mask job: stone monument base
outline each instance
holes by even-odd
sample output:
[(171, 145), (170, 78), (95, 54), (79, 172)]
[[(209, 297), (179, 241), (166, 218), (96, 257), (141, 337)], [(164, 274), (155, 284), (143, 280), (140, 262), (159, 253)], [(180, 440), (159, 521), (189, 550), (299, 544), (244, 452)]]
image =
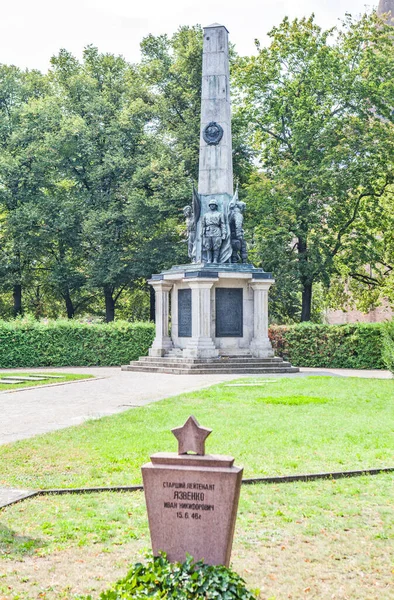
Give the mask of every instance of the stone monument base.
[(236, 357), (223, 356), (215, 359), (189, 359), (170, 355), (162, 357), (142, 357), (137, 361), (133, 361), (128, 365), (122, 366), (122, 370), (127, 371), (147, 372), (158, 373), (199, 375), (204, 374), (245, 374), (256, 375), (288, 373), (296, 373), (300, 370), (280, 358), (256, 359), (251, 356), (243, 355)]
[[(299, 370), (275, 356), (268, 335), (268, 290), (274, 282), (272, 275), (249, 264), (201, 264), (179, 265), (158, 275), (153, 275), (149, 283), (155, 288), (156, 308), (156, 336), (148, 355), (121, 369), (126, 370), (175, 373), (291, 373)], [(169, 319), (171, 311), (171, 334), (169, 330)]]

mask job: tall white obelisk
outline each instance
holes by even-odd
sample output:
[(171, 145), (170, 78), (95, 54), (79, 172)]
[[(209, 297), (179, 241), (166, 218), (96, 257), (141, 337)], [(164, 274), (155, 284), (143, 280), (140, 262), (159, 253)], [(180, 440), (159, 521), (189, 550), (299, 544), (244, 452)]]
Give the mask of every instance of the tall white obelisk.
[[(233, 195), (232, 139), (231, 134), (231, 117), (228, 44), (228, 30), (223, 26), (214, 24), (204, 28), (202, 79), (200, 157), (198, 192), (202, 195), (220, 195), (224, 194)], [(203, 134), (210, 123), (218, 125), (217, 129), (211, 124), (212, 132), (208, 131), (208, 136)], [(219, 128), (224, 130), (220, 139), (221, 132)]]
[[(201, 123), (198, 190), (201, 202), (201, 216), (208, 210), (208, 202), (213, 196), (218, 203), (218, 207), (227, 222), (228, 216), (228, 206), (233, 196), (233, 179), (231, 117), (228, 33), (227, 28), (216, 23), (204, 28), (202, 79)], [(220, 262), (226, 262), (231, 255), (230, 235), (222, 246)], [(197, 262), (201, 262), (201, 232), (199, 223), (197, 235)]]

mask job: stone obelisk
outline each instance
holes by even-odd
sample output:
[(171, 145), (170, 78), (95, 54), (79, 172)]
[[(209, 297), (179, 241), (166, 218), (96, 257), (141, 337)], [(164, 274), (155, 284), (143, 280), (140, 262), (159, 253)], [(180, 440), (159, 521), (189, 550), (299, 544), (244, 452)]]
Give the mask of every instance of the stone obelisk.
[[(199, 160), (199, 172), (198, 191), (201, 203), (201, 217), (209, 210), (208, 205), (209, 200), (213, 198), (217, 201), (219, 211), (223, 213), (228, 228), (228, 207), (234, 193), (233, 184), (230, 86), (228, 43), (228, 30), (223, 26), (216, 23), (204, 28), (202, 79), (200, 151)], [(224, 263), (230, 258), (231, 254), (230, 236), (228, 231), (227, 241), (222, 245), (220, 262)], [(201, 262), (201, 222), (198, 224), (196, 262)]]
[[(230, 94), (228, 44), (228, 30), (223, 26), (214, 24), (204, 28), (201, 111), (200, 159), (198, 191), (200, 195), (204, 196), (213, 194), (218, 195), (233, 195), (233, 183)], [(204, 137), (204, 131), (211, 123), (215, 123), (222, 128), (223, 132), (219, 145), (218, 138), (213, 138), (211, 143), (207, 143)]]

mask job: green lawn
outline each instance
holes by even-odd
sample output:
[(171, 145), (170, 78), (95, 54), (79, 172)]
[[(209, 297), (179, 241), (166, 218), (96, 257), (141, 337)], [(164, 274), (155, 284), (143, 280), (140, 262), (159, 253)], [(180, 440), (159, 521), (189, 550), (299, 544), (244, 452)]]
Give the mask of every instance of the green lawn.
[[(289, 598), (380, 600), (394, 597), (394, 561), (392, 541), (394, 537), (393, 498), (394, 475), (384, 474), (378, 476), (306, 483), (246, 486), (242, 488), (232, 556), (232, 566), (246, 581), (250, 589), (260, 588), (262, 600), (281, 600)], [(119, 494), (111, 493), (36, 498), (1, 510), (0, 526), (0, 599), (25, 600), (44, 598), (48, 600), (75, 599), (77, 594), (92, 594), (95, 599), (98, 593), (126, 574), (129, 564), (142, 560), (150, 545), (143, 492)]]
[[(176, 451), (176, 442), (169, 429), (183, 423), (190, 414), (194, 414), (202, 425), (214, 429), (207, 442), (207, 452), (234, 454), (237, 464), (245, 464), (245, 477), (252, 476), (394, 466), (394, 381), (319, 377), (260, 380), (258, 387), (230, 387), (228, 383), (163, 401), (74, 427), (1, 447), (1, 484), (35, 488), (64, 486), (125, 485), (141, 482), (140, 467), (154, 451)], [(375, 600), (394, 597), (394, 562), (392, 540), (394, 536), (393, 473), (337, 481), (243, 486), (235, 535), (231, 566), (243, 576), (250, 588), (261, 588), (260, 600), (280, 600), (288, 598)], [(150, 546), (143, 493), (136, 492), (39, 497), (2, 509), (0, 517), (0, 597), (9, 600), (40, 598), (51, 600), (78, 598), (77, 594), (98, 593), (126, 573), (129, 564), (141, 559)]]
[(19, 486), (32, 488), (71, 487), (102, 485), (127, 485), (141, 482), (140, 468), (154, 451), (175, 451), (177, 446), (170, 429), (183, 423), (193, 413), (201, 424), (212, 428), (213, 432), (207, 441), (207, 452), (231, 454), (236, 458), (236, 463), (245, 467), (244, 477), (385, 467), (394, 465), (394, 381), (350, 378), (310, 377), (306, 378), (284, 378), (262, 383), (257, 387), (230, 387), (226, 383), (98, 420), (88, 421), (82, 425), (0, 447), (1, 472), (0, 485)]
[(91, 378), (94, 376), (90, 375), (57, 373), (52, 371), (49, 373), (41, 372), (0, 371), (0, 379), (7, 379), (7, 377), (43, 377), (43, 380), (31, 381), (25, 381), (18, 383), (0, 383), (0, 391), (7, 391), (17, 389), (23, 389), (27, 387), (41, 386), (43, 385), (56, 384)]

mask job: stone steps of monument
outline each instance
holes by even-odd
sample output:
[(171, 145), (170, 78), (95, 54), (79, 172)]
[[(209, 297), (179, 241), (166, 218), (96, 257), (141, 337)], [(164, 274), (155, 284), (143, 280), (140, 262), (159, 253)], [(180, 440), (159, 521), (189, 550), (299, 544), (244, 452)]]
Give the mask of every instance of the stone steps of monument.
[(162, 357), (148, 357), (150, 356), (140, 357), (138, 362), (149, 363), (149, 364), (156, 363), (162, 365), (174, 366), (183, 365), (225, 365), (242, 364), (271, 365), (282, 364), (286, 361), (279, 357), (269, 358), (254, 358), (243, 355), (237, 356), (223, 357), (212, 359), (177, 358), (168, 356)]
[(280, 362), (271, 363), (267, 361), (259, 361), (251, 363), (243, 362), (230, 362), (226, 361), (222, 363), (177, 363), (172, 362), (174, 361), (162, 362), (157, 360), (155, 361), (137, 361), (130, 364), (136, 364), (142, 367), (147, 367), (174, 368), (187, 369), (192, 371), (204, 369), (205, 370), (230, 369), (236, 369), (253, 368), (257, 369), (272, 368), (287, 368), (291, 367), (291, 364), (287, 362)]
[(261, 364), (233, 363), (229, 364), (227, 361), (223, 363), (216, 364), (210, 363), (194, 365), (186, 364), (180, 364), (174, 365), (166, 363), (164, 358), (161, 363), (160, 359), (153, 362), (145, 361), (134, 361), (128, 365), (122, 366), (122, 371), (155, 372), (159, 373), (180, 374), (256, 374), (294, 373), (299, 372), (299, 369), (291, 366), (288, 362), (274, 362)]
[(235, 369), (229, 368), (205, 369), (203, 368), (196, 370), (185, 368), (158, 367), (133, 365), (122, 366), (122, 371), (135, 372), (160, 373), (171, 374), (182, 374), (195, 375), (210, 374), (253, 375), (261, 375), (295, 373), (299, 372), (299, 369), (294, 367), (284, 368), (254, 368), (247, 369), (249, 368)]

